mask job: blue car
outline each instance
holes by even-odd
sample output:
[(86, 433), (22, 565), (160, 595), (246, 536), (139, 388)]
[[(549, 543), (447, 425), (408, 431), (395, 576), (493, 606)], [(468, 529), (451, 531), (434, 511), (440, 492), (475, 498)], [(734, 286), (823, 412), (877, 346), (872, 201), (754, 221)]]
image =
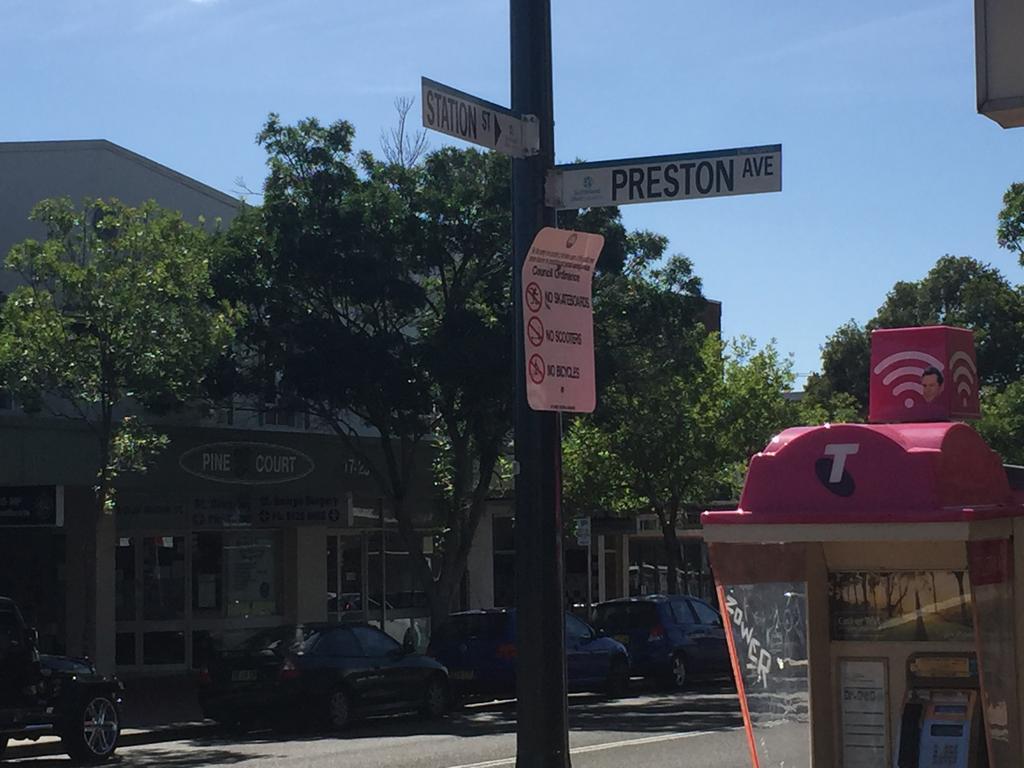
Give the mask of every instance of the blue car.
[[(448, 620), (431, 638), (427, 653), (447, 667), (452, 691), (461, 698), (495, 698), (515, 696), (517, 655), (516, 642), (516, 611), (502, 608), (460, 612), (451, 615)], [(597, 632), (585, 622), (566, 613), (565, 620), (566, 663), (569, 691), (597, 690), (616, 697), (627, 694), (629, 681), (629, 656), (622, 644)]]
[(730, 673), (731, 667), (723, 622), (718, 612), (711, 605), (695, 597), (680, 595), (649, 595), (611, 600), (600, 604), (595, 608), (593, 622), (599, 631), (621, 642), (628, 650), (631, 662), (631, 674), (656, 679), (673, 688), (683, 688), (692, 678), (725, 676)]

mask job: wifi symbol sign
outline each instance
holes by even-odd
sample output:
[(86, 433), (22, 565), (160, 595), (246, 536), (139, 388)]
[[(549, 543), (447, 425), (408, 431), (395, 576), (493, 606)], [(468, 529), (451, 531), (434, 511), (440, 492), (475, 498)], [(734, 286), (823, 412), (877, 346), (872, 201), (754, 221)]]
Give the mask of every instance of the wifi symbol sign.
[(972, 358), (962, 350), (952, 354), (950, 361), (950, 369), (952, 373), (952, 380), (958, 394), (961, 398), (962, 405), (966, 407), (969, 400), (977, 388), (977, 368)]
[[(907, 393), (915, 393), (923, 400), (925, 392), (920, 380), (927, 367), (933, 367), (942, 373), (946, 366), (936, 357), (919, 350), (907, 350), (887, 356), (872, 369), (876, 376), (884, 374), (881, 383), (887, 387), (892, 386), (892, 394), (897, 397)], [(915, 405), (915, 398), (908, 395), (903, 401), (905, 408), (910, 409)]]

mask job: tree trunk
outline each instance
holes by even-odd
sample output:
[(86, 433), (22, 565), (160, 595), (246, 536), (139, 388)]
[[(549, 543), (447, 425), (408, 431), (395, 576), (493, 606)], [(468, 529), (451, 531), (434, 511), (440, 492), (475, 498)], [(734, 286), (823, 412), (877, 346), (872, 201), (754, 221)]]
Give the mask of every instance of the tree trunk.
[(114, 619), (112, 611), (114, 597), (113, 560), (116, 554), (106, 546), (115, 538), (113, 509), (109, 509), (112, 489), (110, 461), (112, 422), (108, 411), (104, 411), (104, 420), (98, 426), (97, 433), (100, 463), (93, 499), (86, 512), (89, 517), (83, 529), (85, 533), (81, 545), (81, 573), (84, 596), (84, 607), (80, 641), (80, 651), (94, 660), (102, 673), (114, 672)]
[(676, 533), (676, 521), (678, 514), (678, 509), (672, 505), (659, 509), (658, 515), (661, 526), (663, 544), (666, 556), (667, 594), (678, 594), (678, 576), (680, 561), (679, 543)]

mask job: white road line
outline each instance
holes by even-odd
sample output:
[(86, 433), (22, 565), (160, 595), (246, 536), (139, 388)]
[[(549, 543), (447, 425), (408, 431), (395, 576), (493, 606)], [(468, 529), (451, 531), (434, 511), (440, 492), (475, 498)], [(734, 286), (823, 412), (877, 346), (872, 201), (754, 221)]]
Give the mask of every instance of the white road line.
[[(574, 748), (570, 749), (570, 754), (575, 755), (624, 747), (628, 747), (714, 734), (724, 732), (720, 731), (705, 731), (665, 734), (628, 740), (609, 742)], [(516, 761), (515, 756), (501, 759), (454, 766), (448, 768), (500, 768), (501, 766), (514, 765)], [(736, 730), (734, 727), (722, 730)]]

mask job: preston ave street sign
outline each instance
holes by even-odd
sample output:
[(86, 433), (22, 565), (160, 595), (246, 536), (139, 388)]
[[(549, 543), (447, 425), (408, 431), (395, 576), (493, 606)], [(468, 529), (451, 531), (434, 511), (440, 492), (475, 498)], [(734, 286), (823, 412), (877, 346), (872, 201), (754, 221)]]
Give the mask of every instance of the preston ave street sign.
[(424, 127), (519, 158), (536, 154), (539, 146), (539, 133), (537, 121), (531, 116), (520, 116), (509, 110), (424, 77), (421, 92), (422, 118)]
[(623, 205), (627, 204), (782, 191), (782, 149), (781, 144), (713, 151), (555, 166), (547, 175), (545, 195), (547, 206), (565, 209)]

